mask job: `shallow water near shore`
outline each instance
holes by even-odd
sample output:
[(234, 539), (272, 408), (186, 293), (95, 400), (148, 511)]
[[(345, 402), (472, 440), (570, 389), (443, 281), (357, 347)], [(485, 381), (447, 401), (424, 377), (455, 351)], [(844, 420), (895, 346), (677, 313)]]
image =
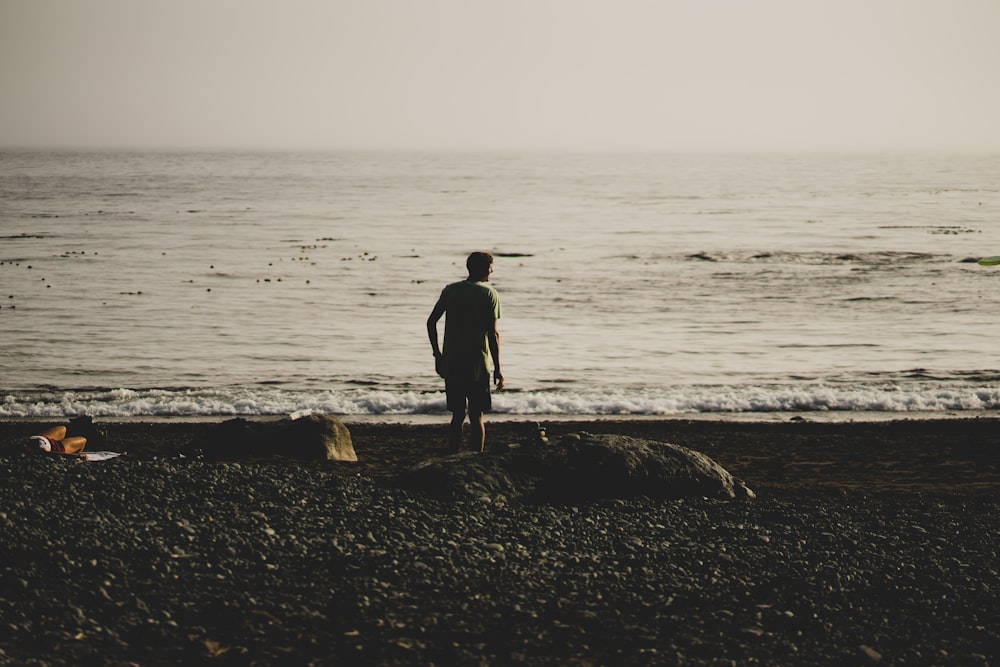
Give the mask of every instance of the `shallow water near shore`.
[(466, 252), (484, 247), (497, 253), (494, 281), (503, 299), (504, 368), (510, 390), (494, 400), (498, 414), (575, 416), (893, 412), (940, 414), (1000, 408), (1000, 330), (988, 324), (1000, 272), (965, 260), (1000, 253), (1000, 158), (993, 156), (652, 156), (373, 154), (72, 154), (0, 153), (0, 331), (3, 335), (0, 417), (280, 415), (303, 409), (358, 417), (438, 414), (445, 407), (422, 325), (443, 284), (463, 277)]

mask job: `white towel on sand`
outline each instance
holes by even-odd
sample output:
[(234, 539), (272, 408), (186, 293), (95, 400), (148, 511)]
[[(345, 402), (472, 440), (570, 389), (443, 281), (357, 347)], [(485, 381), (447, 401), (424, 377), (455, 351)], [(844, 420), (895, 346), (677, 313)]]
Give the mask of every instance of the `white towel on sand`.
[(124, 454), (124, 452), (100, 451), (93, 452), (83, 452), (80, 454), (83, 459), (87, 461), (102, 461), (118, 457)]

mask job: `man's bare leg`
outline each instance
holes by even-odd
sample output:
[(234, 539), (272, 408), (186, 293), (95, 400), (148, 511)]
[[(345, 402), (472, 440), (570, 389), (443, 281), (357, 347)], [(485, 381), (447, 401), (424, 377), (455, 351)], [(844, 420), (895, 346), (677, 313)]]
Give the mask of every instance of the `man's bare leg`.
[(70, 454), (74, 454), (82, 452), (86, 445), (87, 439), (81, 436), (74, 436), (70, 437), (66, 437), (61, 441), (66, 453)]
[(67, 432), (66, 426), (62, 425), (56, 425), (48, 428), (39, 434), (61, 442), (66, 436)]
[(460, 452), (463, 448), (465, 411), (458, 412), (453, 412), (451, 422), (449, 428), (449, 446), (452, 452)]
[(483, 413), (474, 413), (470, 412), (471, 436), (473, 449), (476, 449), (478, 444), (478, 451), (482, 454), (485, 450), (485, 429)]

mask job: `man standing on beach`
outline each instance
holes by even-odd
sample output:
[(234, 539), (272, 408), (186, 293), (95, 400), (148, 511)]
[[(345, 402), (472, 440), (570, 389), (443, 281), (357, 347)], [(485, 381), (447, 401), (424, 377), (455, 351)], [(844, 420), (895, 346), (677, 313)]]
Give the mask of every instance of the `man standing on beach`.
[[(489, 356), (493, 356), (493, 379), (498, 391), (503, 389), (504, 378), (500, 368), (499, 339), (497, 323), (501, 313), (499, 296), (495, 289), (487, 284), (493, 269), (493, 255), (487, 252), (474, 252), (467, 259), (468, 276), (465, 280), (447, 285), (443, 290), (427, 321), (427, 330), (435, 360), (436, 372), (445, 379), (447, 406), (452, 415), (449, 431), (449, 446), (454, 451), (462, 450), (463, 430), (467, 407), (472, 430), (473, 445), (482, 453), (485, 449), (485, 430), (483, 414), (491, 409)], [(446, 313), (443, 354), (439, 346), (437, 322)]]

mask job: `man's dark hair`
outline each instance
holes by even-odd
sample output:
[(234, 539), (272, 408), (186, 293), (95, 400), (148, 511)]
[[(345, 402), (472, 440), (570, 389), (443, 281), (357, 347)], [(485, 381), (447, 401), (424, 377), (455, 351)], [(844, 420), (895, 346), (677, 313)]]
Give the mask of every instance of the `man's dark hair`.
[(466, 265), (470, 276), (480, 276), (488, 274), (490, 267), (495, 259), (492, 254), (488, 252), (473, 252), (468, 257)]

